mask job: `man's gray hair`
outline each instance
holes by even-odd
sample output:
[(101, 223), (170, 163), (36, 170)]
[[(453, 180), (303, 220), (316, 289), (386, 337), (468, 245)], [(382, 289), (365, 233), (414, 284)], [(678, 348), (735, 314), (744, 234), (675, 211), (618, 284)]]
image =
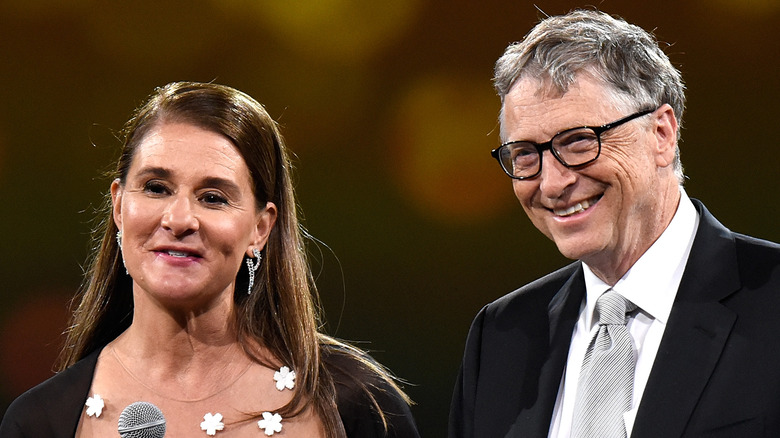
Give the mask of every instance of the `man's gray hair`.
[[(534, 78), (539, 80), (552, 91), (562, 96), (575, 81), (578, 73), (587, 73), (604, 83), (615, 98), (615, 103), (629, 103), (634, 110), (656, 108), (668, 103), (674, 111), (678, 126), (682, 128), (682, 117), (685, 105), (685, 89), (680, 72), (672, 65), (667, 55), (661, 50), (655, 37), (638, 26), (630, 24), (620, 18), (595, 10), (575, 10), (565, 15), (549, 17), (539, 23), (519, 42), (509, 45), (495, 66), (494, 84), (502, 103), (514, 84), (520, 79)], [(675, 172), (682, 184), (683, 174), (678, 144), (674, 166)], [(680, 133), (678, 128), (677, 139), (679, 143)]]

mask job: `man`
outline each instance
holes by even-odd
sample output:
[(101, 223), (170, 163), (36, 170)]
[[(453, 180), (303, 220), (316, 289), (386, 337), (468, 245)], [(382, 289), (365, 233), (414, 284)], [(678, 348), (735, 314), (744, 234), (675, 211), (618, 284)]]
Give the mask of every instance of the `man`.
[(780, 245), (730, 232), (697, 201), (690, 199), (682, 188), (683, 176), (677, 145), (685, 98), (681, 77), (650, 33), (598, 11), (578, 11), (543, 20), (519, 43), (509, 46), (496, 65), (495, 85), (502, 101), (500, 120), (503, 145), (492, 153), (512, 180), (514, 192), (534, 225), (554, 242), (564, 256), (578, 261), (527, 285), (482, 308), (471, 327), (450, 413), (450, 437), (682, 437), (780, 437), (780, 332), (776, 321), (780, 304)]

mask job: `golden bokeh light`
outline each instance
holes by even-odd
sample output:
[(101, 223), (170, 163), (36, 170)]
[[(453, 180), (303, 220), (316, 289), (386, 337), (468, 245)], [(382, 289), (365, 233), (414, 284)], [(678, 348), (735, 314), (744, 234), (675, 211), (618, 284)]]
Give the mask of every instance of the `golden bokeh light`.
[(497, 116), (499, 101), (486, 80), (469, 81), (442, 75), (421, 80), (412, 86), (398, 105), (388, 147), (390, 154), (396, 156), (391, 169), (404, 195), (423, 215), (444, 223), (463, 224), (487, 220), (504, 209), (512, 197), (510, 185), (488, 153), (498, 142)]
[(259, 2), (252, 0), (215, 0), (215, 5), (241, 15), (252, 14), (259, 20), (259, 24), (278, 36), (281, 41), (297, 51), (307, 55), (325, 58), (333, 57), (335, 61), (361, 60), (399, 38), (407, 28), (414, 24), (420, 4), (420, 0), (396, 0), (388, 2), (368, 2), (360, 0), (299, 0), (291, 2), (277, 1)]

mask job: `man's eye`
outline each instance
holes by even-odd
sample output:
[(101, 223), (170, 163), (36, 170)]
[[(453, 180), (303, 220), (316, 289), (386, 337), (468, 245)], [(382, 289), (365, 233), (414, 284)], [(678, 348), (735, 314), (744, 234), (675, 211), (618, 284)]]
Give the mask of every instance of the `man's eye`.
[(554, 142), (556, 147), (579, 147), (588, 146), (598, 142), (598, 138), (594, 132), (590, 130), (578, 130), (576, 131), (569, 132), (556, 138)]
[(537, 153), (535, 149), (527, 148), (523, 148), (521, 149), (517, 149), (513, 151), (513, 157), (516, 158), (520, 157), (521, 158), (536, 155)]

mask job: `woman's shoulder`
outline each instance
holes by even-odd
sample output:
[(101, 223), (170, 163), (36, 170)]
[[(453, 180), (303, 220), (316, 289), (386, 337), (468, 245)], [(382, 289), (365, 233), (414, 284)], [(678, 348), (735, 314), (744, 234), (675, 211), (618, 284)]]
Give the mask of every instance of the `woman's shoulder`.
[(322, 359), (335, 385), (338, 409), (348, 437), (419, 437), (410, 409), (408, 397), (403, 394), (387, 371), (366, 353), (345, 345), (324, 345), (322, 351)]
[(0, 435), (4, 438), (28, 436), (67, 437), (73, 437), (80, 415), (87, 397), (99, 353), (96, 351), (65, 370), (55, 375), (24, 393), (14, 400), (8, 408), (0, 426)]

